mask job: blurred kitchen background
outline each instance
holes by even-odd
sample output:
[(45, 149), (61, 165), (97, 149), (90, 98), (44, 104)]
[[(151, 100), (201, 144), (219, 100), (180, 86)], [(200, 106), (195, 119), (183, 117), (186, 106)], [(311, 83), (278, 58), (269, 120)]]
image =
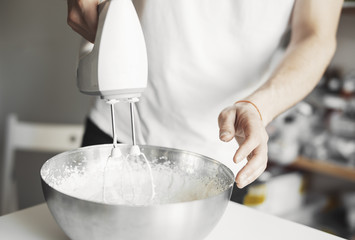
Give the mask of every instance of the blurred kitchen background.
[[(1, 214), (35, 205), (44, 202), (40, 185), (39, 170), (44, 161), (63, 149), (75, 148), (80, 145), (80, 136), (83, 124), (92, 99), (78, 92), (74, 78), (80, 38), (66, 25), (66, 0), (0, 0), (0, 167), (0, 179), (2, 188), (0, 200)], [(306, 99), (273, 121), (267, 129), (270, 135), (269, 146), (269, 167), (259, 180), (250, 186), (244, 198), (245, 205), (349, 239), (355, 239), (355, 5), (355, 1), (345, 1), (338, 32), (338, 47), (333, 60), (317, 87)], [(45, 139), (43, 144), (38, 140), (34, 130), (40, 130), (41, 137)], [(10, 198), (11, 204), (3, 203)]]

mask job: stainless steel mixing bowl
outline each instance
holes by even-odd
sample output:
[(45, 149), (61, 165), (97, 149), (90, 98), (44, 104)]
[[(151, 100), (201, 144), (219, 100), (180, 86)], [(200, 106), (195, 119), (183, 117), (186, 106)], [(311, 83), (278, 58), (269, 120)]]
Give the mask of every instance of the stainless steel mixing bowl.
[[(190, 152), (167, 148), (141, 145), (141, 150), (149, 160), (158, 159), (158, 164), (164, 164), (164, 161), (169, 161), (180, 170), (186, 172), (186, 176), (192, 175), (210, 177), (218, 181), (221, 187), (215, 195), (202, 199), (174, 203), (138, 206), (99, 203), (78, 198), (74, 194), (68, 195), (55, 188), (53, 182), (67, 173), (68, 169), (74, 168), (78, 171), (87, 171), (93, 161), (105, 161), (110, 154), (112, 145), (97, 145), (59, 154), (48, 160), (41, 168), (41, 175), (43, 192), (49, 208), (52, 214), (59, 225), (72, 240), (85, 240), (92, 239), (96, 240), (125, 239), (180, 240), (196, 240), (205, 238), (218, 222), (223, 214), (230, 199), (234, 180), (233, 173), (224, 165), (210, 158)], [(126, 145), (120, 145), (120, 149), (125, 153), (130, 148)]]

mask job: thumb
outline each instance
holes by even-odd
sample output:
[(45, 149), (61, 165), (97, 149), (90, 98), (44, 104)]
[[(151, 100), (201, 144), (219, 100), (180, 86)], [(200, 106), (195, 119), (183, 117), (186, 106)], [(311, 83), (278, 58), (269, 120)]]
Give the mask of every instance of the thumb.
[(228, 107), (221, 112), (218, 118), (219, 130), (219, 137), (221, 141), (227, 142), (233, 139), (235, 134), (235, 124), (236, 112), (230, 107)]

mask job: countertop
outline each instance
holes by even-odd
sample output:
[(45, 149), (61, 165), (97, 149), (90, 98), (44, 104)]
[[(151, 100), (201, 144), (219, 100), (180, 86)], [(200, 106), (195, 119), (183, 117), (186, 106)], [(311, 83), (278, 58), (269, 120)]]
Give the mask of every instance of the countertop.
[[(207, 240), (234, 239), (261, 239), (265, 240), (286, 239), (313, 239), (330, 240), (343, 239), (333, 235), (302, 225), (273, 216), (230, 201), (225, 213), (219, 223), (212, 231), (206, 239)], [(51, 215), (46, 204), (41, 204), (36, 206), (0, 217), (0, 239), (18, 240), (22, 239), (29, 240), (67, 240), (69, 239), (59, 227)]]

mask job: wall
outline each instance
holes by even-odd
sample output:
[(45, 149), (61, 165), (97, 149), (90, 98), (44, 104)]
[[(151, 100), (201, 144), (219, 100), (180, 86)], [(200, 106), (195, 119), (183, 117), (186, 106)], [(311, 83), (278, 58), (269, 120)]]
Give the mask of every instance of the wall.
[[(0, 0), (0, 7), (0, 164), (2, 161), (4, 141), (5, 120), (8, 113), (16, 113), (21, 120), (41, 122), (76, 123), (82, 123), (88, 110), (90, 98), (79, 93), (76, 87), (75, 76), (79, 37), (66, 25), (66, 13), (67, 9), (65, 0)], [(35, 154), (17, 153), (16, 158), (16, 174), (18, 178), (22, 196), (21, 207), (26, 207), (42, 201), (38, 172), (42, 162), (46, 160), (50, 155), (46, 154)]]

